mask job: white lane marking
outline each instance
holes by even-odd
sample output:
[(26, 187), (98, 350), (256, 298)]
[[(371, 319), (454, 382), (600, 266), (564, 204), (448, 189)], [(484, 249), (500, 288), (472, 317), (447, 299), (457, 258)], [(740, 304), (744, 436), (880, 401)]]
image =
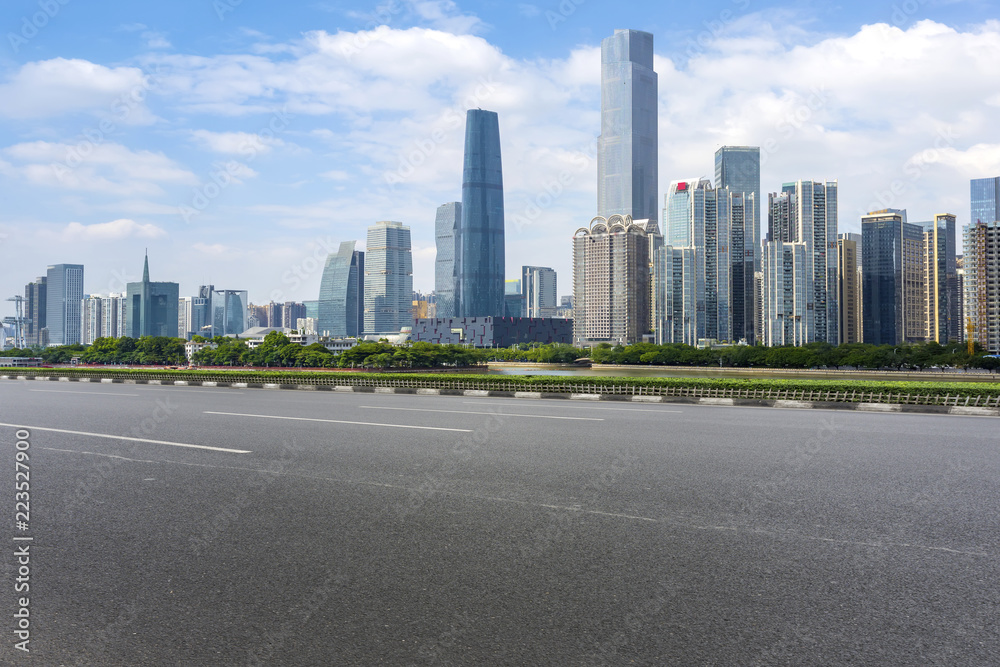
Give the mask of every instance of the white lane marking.
[(59, 393), (67, 393), (91, 395), (127, 396), (130, 397), (138, 397), (138, 394), (132, 394), (108, 392), (75, 391), (73, 390), (57, 390), (35, 389), (29, 389), (30, 392)]
[(205, 411), (204, 414), (257, 418), (286, 420), (331, 423), (395, 428), (459, 432), (472, 432), (472, 429), (462, 429), (392, 424), (378, 423), (312, 418), (251, 414)]
[(4, 426), (31, 430), (44, 431), (67, 434), (135, 442), (141, 442), (179, 447), (240, 454), (246, 454), (251, 453), (251, 450), (240, 450), (185, 443), (174, 442), (98, 433), (86, 432), (20, 424), (0, 423), (0, 426)]
[[(628, 408), (598, 407), (570, 405), (565, 405), (564, 402), (557, 399), (542, 399), (549, 401), (541, 405), (554, 405), (564, 409), (573, 409), (593, 411), (593, 410), (616, 411), (642, 412), (653, 413), (676, 413), (681, 414), (684, 412), (679, 410), (644, 409)], [(480, 405), (486, 404), (501, 405), (510, 405), (510, 403), (506, 403), (499, 401), (464, 401), (462, 403)], [(516, 405), (519, 407), (541, 407), (537, 400), (530, 403), (522, 403)]]
[(372, 409), (423, 412), (450, 413), (455, 414), (482, 415), (492, 415), (504, 417), (521, 417), (571, 420), (604, 421), (603, 418), (574, 417), (522, 414), (506, 413), (471, 411), (442, 410), (436, 409), (410, 408), (378, 406), (367, 406), (363, 405), (358, 407), (362, 409)]
[[(186, 393), (209, 393), (217, 395), (221, 395), (219, 391), (204, 390), (193, 388), (180, 388), (172, 386), (150, 385), (142, 385), (146, 391), (154, 392), (163, 391), (174, 391)], [(226, 395), (238, 395), (246, 393), (241, 391), (239, 392), (226, 392)]]

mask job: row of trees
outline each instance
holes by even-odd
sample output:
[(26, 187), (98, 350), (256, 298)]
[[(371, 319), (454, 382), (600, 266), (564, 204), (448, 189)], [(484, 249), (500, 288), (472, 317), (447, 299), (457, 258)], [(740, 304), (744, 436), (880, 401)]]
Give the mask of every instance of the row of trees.
[[(364, 342), (337, 354), (319, 343), (304, 346), (291, 342), (283, 332), (270, 332), (259, 346), (251, 350), (245, 340), (220, 336), (210, 341), (196, 337), (197, 341), (213, 343), (194, 355), (193, 361), (199, 365), (224, 366), (342, 368), (429, 368), (447, 366), (465, 367), (492, 361), (519, 361), (541, 363), (570, 363), (588, 356), (595, 363), (641, 365), (706, 366), (776, 368), (813, 368), (922, 369), (941, 367), (1000, 369), (1000, 360), (986, 355), (981, 349), (969, 356), (964, 345), (929, 343), (878, 346), (857, 344), (835, 346), (824, 343), (815, 343), (800, 347), (734, 346), (716, 349), (701, 349), (682, 344), (657, 345), (645, 343), (617, 347), (606, 343), (583, 349), (564, 344), (522, 344), (508, 348), (482, 349), (419, 342), (396, 346), (383, 342)], [(76, 345), (7, 351), (4, 356), (41, 357), (44, 363), (68, 363), (75, 356), (86, 364), (181, 365), (186, 363), (183, 339), (160, 337), (126, 338), (100, 338), (90, 346)]]

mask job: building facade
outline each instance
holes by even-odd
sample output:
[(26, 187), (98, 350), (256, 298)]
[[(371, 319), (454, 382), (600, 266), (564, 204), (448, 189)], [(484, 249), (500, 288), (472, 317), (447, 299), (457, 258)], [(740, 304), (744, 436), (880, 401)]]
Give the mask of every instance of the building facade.
[(761, 270), (760, 243), (761, 200), (760, 181), (760, 148), (748, 146), (723, 146), (715, 152), (715, 188), (728, 188), (730, 192), (753, 196), (753, 226), (746, 229), (747, 247), (753, 254), (751, 274)]
[(970, 183), (970, 195), (971, 211), (970, 224), (995, 222), (1000, 220), (1000, 176), (988, 178), (972, 179)]
[[(46, 323), (47, 283), (47, 276), (42, 276), (25, 286), (24, 303), (24, 314), (25, 320), (24, 335), (26, 345), (44, 347), (48, 345)], [(46, 336), (41, 335), (44, 328)]]
[(557, 300), (557, 272), (550, 267), (521, 266), (520, 293), (524, 303), (524, 316), (529, 318), (546, 317), (554, 317), (559, 304)]
[(657, 219), (658, 182), (658, 81), (653, 66), (653, 34), (632, 30), (615, 30), (614, 34), (602, 41), (601, 107), (601, 132), (598, 142), (598, 216), (608, 219), (616, 214), (637, 219)]
[(438, 207), (435, 222), (436, 257), (435, 262), (435, 300), (438, 317), (453, 317), (455, 313), (455, 299), (457, 282), (456, 269), (456, 256), (458, 248), (462, 206), (461, 202), (449, 202)]
[(461, 222), (457, 238), (455, 315), (461, 317), (496, 316), (504, 313), (505, 245), (505, 233), (502, 166), (498, 117), (496, 112), (473, 109), (467, 112), (461, 210)]
[(476, 318), (441, 318), (419, 319), (414, 322), (411, 339), (416, 342), (429, 342), (440, 344), (469, 345), (475, 347), (507, 347), (523, 343), (554, 344), (552, 343), (571, 344), (573, 339), (573, 324), (570, 320), (549, 318), (478, 317)]
[(659, 231), (655, 220), (633, 221), (630, 216), (613, 215), (610, 219), (595, 217), (588, 227), (578, 229), (573, 238), (574, 286), (574, 339), (577, 343), (604, 342), (627, 344), (641, 341), (651, 330), (649, 233)]
[(974, 342), (993, 354), (1000, 353), (1000, 221), (986, 222), (977, 221), (966, 227), (964, 235), (963, 266), (965, 272), (966, 312)]
[(905, 210), (886, 209), (870, 213), (862, 218), (862, 295), (863, 341), (869, 344), (881, 345), (923, 340), (924, 327), (926, 323), (923, 248), (923, 229), (918, 225), (907, 223)]
[(381, 221), (368, 228), (364, 275), (364, 334), (398, 333), (402, 327), (412, 325), (412, 300), (413, 294), (410, 228), (399, 222)]
[(148, 336), (178, 337), (179, 284), (168, 282), (152, 282), (149, 277), (148, 256), (144, 260), (143, 276), (141, 282), (127, 284), (126, 295), (126, 323), (125, 332), (128, 337), (137, 338)]
[(838, 236), (838, 297), (840, 308), (840, 344), (862, 343), (862, 298), (859, 250), (860, 240), (858, 234), (845, 233)]
[(81, 320), (80, 310), (83, 298), (84, 269), (83, 265), (71, 264), (59, 264), (47, 267), (46, 284), (46, 328), (48, 332), (49, 345), (67, 345), (80, 343), (81, 338), (80, 324)]
[(364, 313), (365, 253), (355, 250), (356, 241), (341, 242), (338, 253), (328, 255), (321, 280), (317, 310), (317, 328), (320, 335), (334, 338), (357, 337), (362, 334), (364, 327)]
[(958, 278), (957, 267), (956, 215), (946, 213), (936, 215), (934, 221), (928, 224), (924, 230), (925, 299), (924, 310), (926, 315), (925, 332), (925, 340), (946, 344), (950, 341), (961, 341), (962, 320), (961, 315), (961, 295)]

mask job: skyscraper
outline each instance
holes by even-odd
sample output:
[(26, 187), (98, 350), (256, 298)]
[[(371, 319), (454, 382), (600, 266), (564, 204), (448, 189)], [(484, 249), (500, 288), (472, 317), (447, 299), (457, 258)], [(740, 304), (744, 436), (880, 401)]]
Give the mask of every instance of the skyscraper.
[(598, 216), (608, 219), (614, 215), (627, 215), (635, 219), (657, 220), (658, 173), (657, 75), (653, 70), (653, 36), (649, 33), (631, 30), (615, 30), (614, 35), (602, 40), (601, 115), (601, 133), (598, 143)]
[(356, 241), (341, 242), (338, 253), (328, 255), (321, 280), (317, 310), (317, 328), (320, 335), (338, 338), (360, 336), (364, 327), (364, 309), (365, 253), (355, 250)]
[(978, 222), (987, 223), (1000, 221), (1000, 177), (972, 179), (970, 185), (971, 215), (970, 220), (972, 225)]
[(1000, 353), (1000, 221), (982, 222), (977, 220), (966, 227), (964, 233), (963, 266), (965, 271), (966, 315), (972, 325), (972, 336), (975, 342), (991, 353)]
[(554, 317), (557, 306), (557, 274), (553, 269), (546, 267), (522, 266), (522, 276), (520, 281), (520, 293), (524, 300), (524, 316), (536, 318), (541, 317)]
[[(784, 301), (786, 305), (803, 310), (785, 311), (783, 318), (793, 317), (798, 324), (794, 338), (796, 345), (817, 342), (839, 343), (838, 256), (837, 238), (838, 218), (838, 181), (818, 182), (800, 180), (783, 184), (781, 193), (769, 193), (769, 220), (768, 243), (805, 243), (805, 256), (801, 259), (799, 250), (765, 247), (762, 259), (762, 276), (765, 282), (765, 298), (777, 298), (777, 291), (766, 286), (776, 284), (778, 266), (765, 266), (768, 260), (779, 262), (786, 270), (794, 264), (796, 275), (805, 276), (792, 282), (784, 281), (782, 290), (791, 285), (804, 292)], [(783, 312), (776, 304), (764, 304), (764, 313)], [(773, 342), (788, 337), (784, 335), (764, 342), (769, 345), (789, 344)], [(774, 324), (768, 326), (770, 331), (776, 331)], [(799, 261), (804, 263), (800, 270)]]
[(951, 340), (959, 341), (963, 325), (961, 318), (960, 293), (958, 285), (956, 243), (956, 216), (952, 214), (937, 214), (933, 222), (927, 224), (924, 229), (925, 297), (926, 328), (925, 336), (926, 340), (946, 344)]
[(474, 109), (467, 112), (461, 211), (461, 223), (457, 239), (458, 252), (456, 259), (457, 291), (455, 301), (455, 314), (459, 317), (501, 316), (504, 312), (505, 245), (502, 167), (498, 116), (495, 112)]
[(42, 341), (42, 329), (46, 329), (47, 279), (46, 275), (36, 278), (35, 282), (27, 284), (25, 288), (24, 314), (25, 320), (25, 341), (28, 346), (46, 346), (47, 342)]
[(753, 216), (754, 226), (745, 231), (747, 249), (752, 252), (752, 273), (761, 270), (760, 245), (760, 208), (761, 204), (760, 179), (760, 148), (747, 146), (723, 146), (715, 152), (715, 188), (727, 188), (733, 193), (741, 193), (754, 196)]
[(620, 344), (639, 342), (651, 329), (650, 277), (649, 264), (649, 234), (660, 234), (655, 220), (634, 221), (628, 216), (615, 215), (608, 219), (596, 216), (588, 226), (577, 230), (573, 240), (574, 256), (574, 342), (581, 344), (604, 341)]
[(81, 305), (83, 297), (84, 266), (74, 264), (59, 264), (47, 267), (46, 286), (46, 324), (50, 345), (63, 345), (76, 344), (80, 342)]
[(451, 202), (441, 205), (437, 210), (435, 224), (436, 250), (435, 277), (436, 317), (455, 317), (456, 278), (456, 262), (463, 205), (459, 202)]
[(126, 294), (126, 322), (125, 335), (132, 338), (151, 336), (178, 337), (179, 284), (170, 282), (150, 282), (148, 256), (145, 256), (142, 282), (127, 283)]
[(922, 226), (906, 222), (906, 210), (885, 209), (862, 216), (862, 298), (863, 338), (865, 343), (879, 345), (924, 340), (926, 323), (925, 298), (926, 289), (924, 251), (924, 235)]
[(412, 309), (412, 266), (410, 228), (399, 222), (381, 221), (368, 228), (366, 256), (364, 270), (364, 332), (373, 334), (384, 333), (398, 333), (403, 326), (413, 326)]
[(861, 317), (862, 305), (859, 269), (860, 263), (859, 246), (861, 242), (860, 235), (855, 233), (841, 233), (838, 238), (838, 299), (840, 307), (840, 344), (846, 344), (857, 343), (861, 342), (862, 321)]

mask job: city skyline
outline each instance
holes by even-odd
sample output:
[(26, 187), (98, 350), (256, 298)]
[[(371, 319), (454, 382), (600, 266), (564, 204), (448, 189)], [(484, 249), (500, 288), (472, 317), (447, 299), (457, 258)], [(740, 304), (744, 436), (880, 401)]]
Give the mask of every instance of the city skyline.
[[(0, 164), (8, 207), (0, 218), (0, 246), (11, 278), (2, 287), (13, 295), (52, 261), (90, 265), (85, 293), (119, 292), (139, 275), (128, 261), (142, 246), (155, 246), (163, 276), (181, 281), (181, 294), (211, 282), (244, 285), (258, 302), (316, 299), (324, 256), (380, 219), (398, 219), (414, 230), (414, 285), (425, 293), (433, 288), (435, 207), (454, 198), (462, 148), (461, 116), (468, 107), (492, 108), (503, 116), (509, 277), (523, 265), (544, 265), (570, 276), (570, 252), (552, 253), (593, 210), (597, 199), (596, 137), (600, 123), (600, 42), (616, 29), (635, 28), (655, 35), (654, 68), (659, 77), (659, 197), (673, 180), (696, 173), (713, 176), (712, 151), (723, 145), (761, 146), (761, 191), (771, 191), (792, 178), (839, 179), (841, 194), (841, 231), (859, 231), (861, 213), (886, 207), (907, 207), (916, 220), (953, 210), (960, 228), (968, 223), (968, 179), (999, 174), (997, 106), (979, 91), (992, 74), (981, 59), (1000, 34), (970, 7), (920, 7), (918, 12), (899, 16), (860, 6), (853, 14), (826, 12), (823, 32), (816, 31), (814, 14), (721, 4), (700, 8), (682, 24), (657, 25), (638, 12), (609, 18), (605, 9), (587, 6), (554, 21), (545, 10), (501, 22), (482, 5), (448, 5), (436, 19), (403, 2), (391, 17), (291, 14), (272, 26), (258, 9), (241, 6), (198, 27), (204, 34), (228, 36), (225, 46), (192, 40), (158, 12), (137, 8), (120, 16), (137, 22), (73, 24), (72, 31), (102, 35), (86, 43), (67, 31), (78, 16), (67, 6), (2, 65), (7, 97)], [(313, 108), (291, 86), (307, 59), (318, 60), (336, 83), (405, 86), (406, 104), (365, 96), (350, 109), (331, 101), (335, 93), (319, 89)], [(919, 115), (873, 107), (865, 101), (875, 86), (914, 86), (926, 91)], [(229, 63), (252, 89), (238, 94), (227, 84), (212, 99), (190, 91), (212, 86)], [(851, 49), (867, 55), (885, 46), (908, 54), (910, 66), (881, 56), (855, 63)], [(545, 44), (526, 48), (514, 27), (552, 36)], [(271, 67), (279, 68), (270, 97), (260, 86)], [(822, 56), (822, 76), (799, 76)], [(9, 26), (20, 26), (21, 16), (7, 7)], [(203, 69), (191, 69), (187, 56), (204, 58)], [(454, 68), (456, 48), (470, 55)], [(298, 32), (281, 32), (288, 22), (298, 22)], [(734, 10), (721, 22), (722, 8)]]

